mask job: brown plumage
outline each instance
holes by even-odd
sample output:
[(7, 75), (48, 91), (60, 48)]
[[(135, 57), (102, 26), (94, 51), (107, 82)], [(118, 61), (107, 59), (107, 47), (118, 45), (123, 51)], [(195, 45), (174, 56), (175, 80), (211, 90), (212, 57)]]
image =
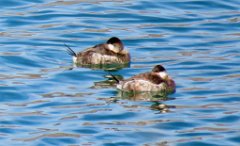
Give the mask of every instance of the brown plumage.
[(88, 48), (81, 52), (77, 53), (75, 53), (69, 46), (68, 48), (68, 52), (73, 58), (74, 63), (84, 65), (89, 65), (94, 64), (98, 65), (107, 64), (125, 64), (130, 62), (130, 55), (124, 48), (123, 44), (120, 39), (116, 37), (111, 37), (106, 43), (95, 45), (94, 47)]
[(136, 80), (139, 79), (149, 81), (153, 83), (154, 84), (159, 84), (164, 81), (163, 79), (156, 74), (151, 72), (146, 72), (148, 73), (142, 73), (134, 76), (124, 81)]
[(123, 91), (145, 91), (162, 92), (160, 91), (174, 92), (175, 90), (175, 83), (167, 73), (164, 67), (160, 65), (158, 65), (154, 67), (151, 72), (143, 73), (136, 75), (128, 79), (123, 80), (118, 82), (117, 88)]

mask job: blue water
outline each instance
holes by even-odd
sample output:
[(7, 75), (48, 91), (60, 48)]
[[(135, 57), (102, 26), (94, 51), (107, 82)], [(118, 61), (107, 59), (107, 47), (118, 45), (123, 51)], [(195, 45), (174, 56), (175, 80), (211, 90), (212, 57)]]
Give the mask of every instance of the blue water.
[[(236, 146), (240, 144), (240, 85), (240, 0), (172, 0), (168, 1), (142, 0), (134, 1), (130, 0), (113, 2), (104, 0), (92, 1), (65, 0), (61, 1), (51, 0), (1, 0), (0, 5), (0, 60), (1, 64), (0, 73), (0, 143), (6, 145), (102, 145), (106, 146), (115, 145), (128, 145), (199, 146), (203, 145), (212, 146)], [(76, 51), (80, 51), (86, 48), (105, 41), (111, 36), (116, 36), (122, 39), (126, 48), (131, 52), (132, 60), (130, 67), (114, 71), (114, 74), (126, 78), (139, 73), (149, 71), (155, 64), (163, 64), (177, 84), (177, 92), (164, 98), (152, 99), (151, 95), (123, 96), (110, 84), (107, 77), (108, 73), (102, 70), (87, 68), (73, 68), (71, 57), (65, 51), (64, 43), (68, 44)]]

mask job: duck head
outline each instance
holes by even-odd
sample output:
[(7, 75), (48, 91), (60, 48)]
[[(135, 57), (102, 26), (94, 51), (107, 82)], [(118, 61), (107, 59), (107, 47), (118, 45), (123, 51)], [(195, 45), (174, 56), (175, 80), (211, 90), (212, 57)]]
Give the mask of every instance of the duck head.
[(121, 53), (119, 52), (123, 51), (124, 46), (123, 45), (122, 41), (118, 38), (117, 37), (113, 37), (111, 38), (106, 42), (109, 50), (110, 50), (116, 53)]
[(168, 79), (168, 75), (165, 68), (161, 65), (158, 65), (154, 66), (154, 68), (152, 70), (153, 73), (159, 75), (163, 80), (167, 80)]

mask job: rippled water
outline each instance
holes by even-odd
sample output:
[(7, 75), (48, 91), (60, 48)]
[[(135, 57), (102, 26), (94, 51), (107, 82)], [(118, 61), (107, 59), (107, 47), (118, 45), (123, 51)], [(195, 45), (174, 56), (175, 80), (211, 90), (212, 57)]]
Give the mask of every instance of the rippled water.
[[(96, 1), (68, 0), (59, 1), (51, 0), (1, 0), (0, 5), (0, 34), (1, 42), (0, 59), (1, 63), (0, 74), (0, 143), (7, 145), (72, 145), (76, 144), (83, 145), (176, 145), (180, 146), (217, 145), (240, 145), (239, 113), (240, 109), (240, 69), (239, 65), (240, 59), (240, 0), (214, 0), (210, 1), (204, 0), (182, 0), (160, 1), (148, 0), (129, 1), (120, 0), (116, 1), (100, 0)], [(106, 77), (108, 73), (102, 70), (85, 68), (72, 68), (72, 59), (65, 51), (64, 43), (70, 44), (74, 50), (79, 51), (87, 47), (103, 42), (111, 36), (117, 36), (123, 39), (125, 45), (132, 55), (132, 61), (130, 67), (112, 72), (126, 78), (138, 73), (149, 71), (155, 64), (163, 64), (167, 69), (170, 75), (175, 79), (178, 91), (167, 98), (147, 101), (135, 96), (123, 96), (118, 93), (115, 88), (109, 85)], [(168, 108), (162, 109), (163, 104)]]

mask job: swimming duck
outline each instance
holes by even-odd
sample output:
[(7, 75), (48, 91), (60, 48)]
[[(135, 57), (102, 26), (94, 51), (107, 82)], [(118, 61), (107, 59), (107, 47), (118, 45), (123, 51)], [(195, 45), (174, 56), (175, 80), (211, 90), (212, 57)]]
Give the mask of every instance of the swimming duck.
[(99, 44), (92, 47), (88, 48), (81, 52), (77, 53), (74, 52), (70, 47), (65, 44), (65, 45), (67, 48), (68, 54), (72, 56), (73, 57), (73, 61), (75, 64), (88, 65), (94, 65), (113, 64), (126, 64), (130, 62), (130, 55), (128, 51), (126, 50), (124, 50), (124, 46), (122, 42), (119, 38), (115, 37), (111, 37), (106, 43)]
[(165, 69), (162, 65), (155, 65), (151, 72), (142, 73), (134, 76), (128, 79), (122, 80), (118, 80), (115, 76), (111, 76), (117, 81), (117, 88), (121, 90), (122, 91), (144, 92), (164, 92), (171, 93), (175, 92), (176, 85), (172, 78), (169, 76)]

